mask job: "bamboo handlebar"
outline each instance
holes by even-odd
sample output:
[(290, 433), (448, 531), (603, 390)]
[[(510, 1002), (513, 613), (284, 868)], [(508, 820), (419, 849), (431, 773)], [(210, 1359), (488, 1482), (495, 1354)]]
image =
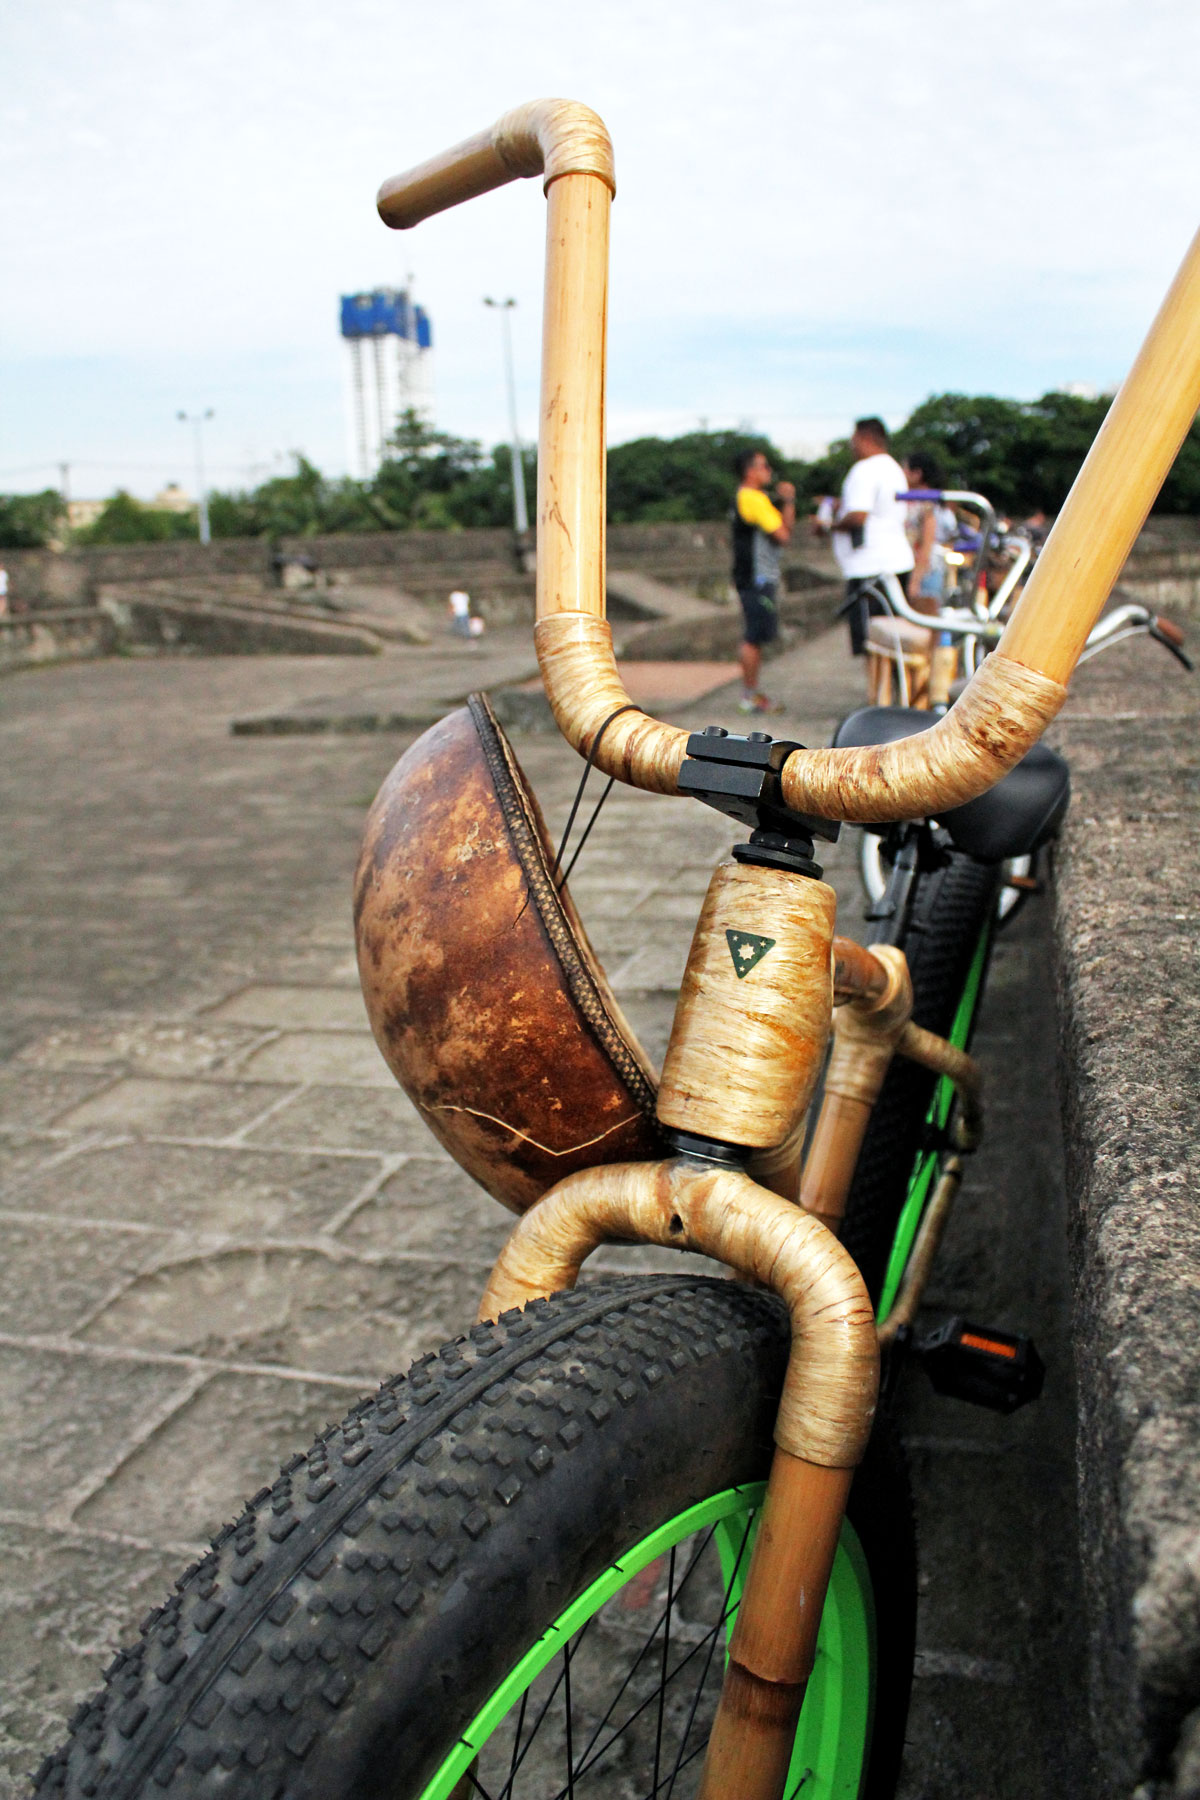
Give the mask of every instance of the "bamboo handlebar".
[(492, 127), (407, 172), (382, 183), (377, 196), (377, 207), (383, 221), (392, 228), (408, 229), (435, 214), (518, 179), (545, 173), (545, 188), (565, 173), (598, 175), (613, 195), (616, 191), (611, 141), (602, 120), (588, 107), (565, 99), (545, 99), (524, 104), (503, 115)]
[[(687, 735), (650, 717), (629, 705), (605, 625), (605, 353), (609, 208), (615, 185), (609, 135), (595, 112), (571, 101), (543, 99), (508, 112), (493, 128), (381, 187), (377, 206), (386, 223), (400, 229), (516, 178), (544, 172), (548, 206), (538, 480), (537, 651), (551, 707), (567, 740), (606, 773), (654, 791), (675, 792)], [(795, 810), (848, 821), (878, 821), (936, 814), (984, 793), (1031, 748), (1066, 699), (1066, 682), (1200, 406), (1200, 240), (1197, 234), (1072, 489), (1002, 639), (955, 704), (930, 730), (881, 746), (795, 751), (783, 769), (784, 800)]]

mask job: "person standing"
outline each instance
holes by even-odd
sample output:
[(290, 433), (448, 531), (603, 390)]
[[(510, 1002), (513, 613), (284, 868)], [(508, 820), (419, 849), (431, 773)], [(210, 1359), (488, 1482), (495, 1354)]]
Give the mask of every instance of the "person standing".
[[(907, 502), (907, 533), (913, 550), (914, 562), (908, 585), (908, 597), (914, 610), (935, 616), (945, 599), (946, 583), (945, 553), (957, 530), (957, 518), (952, 508), (935, 500), (920, 500)], [(939, 468), (927, 450), (915, 450), (905, 457), (904, 468), (909, 490), (941, 490), (944, 484)]]
[(779, 707), (760, 691), (762, 649), (779, 635), (778, 600), (780, 577), (779, 548), (789, 542), (795, 518), (795, 487), (788, 481), (777, 486), (778, 508), (766, 495), (774, 476), (769, 462), (763, 451), (744, 451), (737, 457), (736, 467), (739, 483), (732, 514), (733, 579), (743, 611), (743, 634), (739, 652), (743, 689), (738, 709), (745, 713), (780, 711)]
[(857, 420), (850, 440), (855, 460), (842, 486), (838, 511), (832, 530), (834, 552), (848, 587), (841, 611), (847, 618), (853, 656), (865, 654), (867, 621), (872, 610), (883, 611), (879, 603), (872, 604), (863, 590), (871, 580), (883, 576), (903, 577), (913, 568), (914, 558), (906, 531), (906, 505), (896, 497), (907, 488), (904, 471), (889, 451), (887, 429), (879, 418), (872, 416)]

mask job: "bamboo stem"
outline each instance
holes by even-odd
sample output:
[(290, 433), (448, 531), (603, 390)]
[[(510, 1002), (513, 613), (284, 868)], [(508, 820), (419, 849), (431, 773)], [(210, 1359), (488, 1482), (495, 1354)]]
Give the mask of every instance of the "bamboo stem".
[(892, 1342), (902, 1328), (911, 1326), (915, 1318), (937, 1254), (963, 1175), (962, 1158), (956, 1155), (946, 1160), (933, 1195), (927, 1205), (905, 1272), (899, 1293), (885, 1321), (878, 1328), (880, 1348)]
[(749, 1571), (730, 1644), (726, 1676), (708, 1747), (698, 1800), (778, 1800), (783, 1792), (807, 1682), (813, 1666), (820, 1619), (853, 1471), (818, 1467), (777, 1448)]

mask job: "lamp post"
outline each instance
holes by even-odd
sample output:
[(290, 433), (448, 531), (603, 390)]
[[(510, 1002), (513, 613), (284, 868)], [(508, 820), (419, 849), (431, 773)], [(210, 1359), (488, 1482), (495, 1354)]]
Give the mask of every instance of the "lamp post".
[(510, 442), (514, 499), (514, 529), (518, 539), (524, 539), (529, 531), (525, 489), (523, 460), (518, 428), (510, 321), (509, 315), (517, 303), (513, 297), (500, 301), (485, 296), (483, 304), (499, 312), (501, 320), (510, 423)]
[(181, 409), (177, 414), (178, 421), (190, 423), (194, 426), (199, 539), (201, 545), (209, 545), (211, 538), (207, 496), (203, 460), (202, 429), (205, 422), (214, 416), (214, 409), (208, 408), (202, 413), (191, 415)]

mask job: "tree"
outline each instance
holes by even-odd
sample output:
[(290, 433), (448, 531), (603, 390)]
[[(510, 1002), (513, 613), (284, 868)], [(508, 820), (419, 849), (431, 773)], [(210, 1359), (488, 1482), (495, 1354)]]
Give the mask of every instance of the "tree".
[(123, 544), (193, 538), (197, 532), (193, 515), (144, 505), (124, 490), (119, 490), (106, 504), (93, 523), (75, 532), (75, 541), (86, 544)]
[(0, 495), (0, 548), (42, 548), (50, 544), (58, 535), (66, 513), (65, 501), (57, 490), (48, 489), (36, 494)]
[(763, 450), (778, 475), (794, 479), (797, 472), (775, 446), (760, 436), (733, 431), (689, 433), (674, 439), (647, 437), (610, 448), (608, 455), (608, 516), (612, 523), (709, 520), (725, 516), (731, 504), (736, 483), (735, 462), (740, 451)]

